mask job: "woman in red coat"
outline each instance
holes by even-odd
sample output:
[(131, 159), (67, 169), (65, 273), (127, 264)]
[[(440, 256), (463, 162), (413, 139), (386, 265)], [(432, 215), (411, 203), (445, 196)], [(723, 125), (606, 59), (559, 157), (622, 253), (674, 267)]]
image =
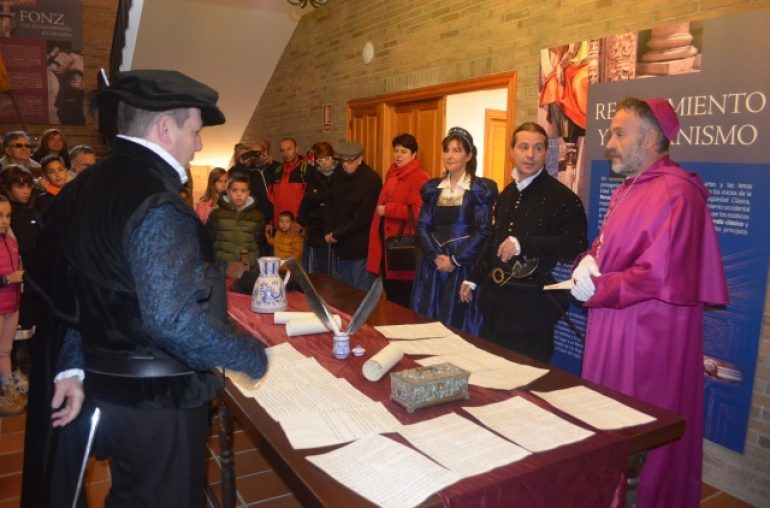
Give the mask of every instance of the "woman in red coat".
[(392, 140), (394, 161), (387, 173), (370, 228), (367, 266), (367, 270), (376, 275), (384, 272), (383, 282), (387, 299), (409, 308), (413, 280), (415, 276), (415, 270), (402, 271), (392, 270), (387, 266), (383, 239), (399, 235), (400, 226), (405, 223), (404, 234), (415, 234), (410, 225), (409, 212), (410, 204), (414, 223), (418, 220), (422, 201), (420, 189), (430, 176), (422, 169), (417, 156), (418, 145), (414, 136), (410, 134), (400, 134)]

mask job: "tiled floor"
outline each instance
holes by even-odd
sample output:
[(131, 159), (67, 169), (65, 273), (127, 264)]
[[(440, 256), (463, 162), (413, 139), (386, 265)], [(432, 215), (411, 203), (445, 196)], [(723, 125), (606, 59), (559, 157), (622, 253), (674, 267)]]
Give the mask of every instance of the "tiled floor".
[[(259, 451), (242, 430), (237, 429), (234, 436), (236, 482), (238, 493), (238, 506), (252, 508), (288, 508), (300, 506), (298, 502), (276, 474)], [(17, 508), (19, 504), (23, 450), (24, 428), (26, 418), (23, 416), (0, 418), (0, 508)], [(108, 463), (91, 459), (86, 482), (86, 489), (90, 508), (102, 507), (110, 484)], [(751, 508), (751, 505), (704, 483), (701, 493), (701, 508)], [(207, 470), (208, 480), (214, 494), (219, 498), (221, 470), (219, 465), (218, 446), (216, 431), (216, 425), (212, 425), (208, 445), (210, 453)]]
[[(287, 508), (301, 506), (243, 431), (237, 428), (234, 437), (235, 468), (238, 497), (238, 507), (259, 508)], [(0, 418), (0, 508), (18, 508), (20, 501), (25, 415), (15, 417)], [(110, 485), (110, 475), (108, 462), (91, 459), (89, 463), (85, 486), (90, 508), (102, 507)], [(211, 491), (219, 500), (221, 472), (218, 453), (217, 427), (213, 422), (208, 441), (209, 456), (207, 466), (207, 476)], [(213, 504), (209, 503), (209, 507), (214, 508)]]

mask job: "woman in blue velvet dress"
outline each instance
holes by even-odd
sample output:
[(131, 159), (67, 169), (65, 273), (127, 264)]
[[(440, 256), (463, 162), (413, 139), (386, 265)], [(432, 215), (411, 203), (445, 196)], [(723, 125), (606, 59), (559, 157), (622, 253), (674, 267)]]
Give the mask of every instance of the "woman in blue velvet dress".
[(478, 335), (483, 320), (477, 306), (478, 298), (466, 304), (461, 302), (458, 295), (459, 289), (483, 251), (485, 243), (491, 235), (492, 210), (498, 192), (496, 182), (475, 175), (477, 161), (472, 136), (465, 129), (453, 127), (442, 141), (445, 176), (427, 181), (421, 188), (423, 202), (417, 227), (422, 256), (414, 283), (411, 306), (414, 311), (439, 320), (443, 323)]

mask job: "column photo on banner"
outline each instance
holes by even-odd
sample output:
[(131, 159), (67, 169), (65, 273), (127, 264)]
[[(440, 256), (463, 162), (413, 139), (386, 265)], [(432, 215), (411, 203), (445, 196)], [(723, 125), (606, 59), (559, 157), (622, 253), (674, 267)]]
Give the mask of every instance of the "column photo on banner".
[(698, 173), (710, 194), (708, 204), (719, 239), (730, 299), (725, 309), (708, 309), (704, 320), (705, 434), (708, 439), (738, 452), (744, 449), (752, 395), (770, 257), (770, 201), (766, 197), (770, 191), (770, 117), (767, 98), (770, 93), (770, 68), (756, 64), (754, 59), (740, 57), (764, 46), (770, 11), (756, 12), (700, 22), (682, 23), (640, 32), (607, 37), (599, 41), (598, 70), (599, 82), (590, 86), (585, 144), (585, 181), (589, 183), (587, 197), (590, 241), (596, 238), (612, 193), (622, 180), (611, 174), (609, 162), (604, 159), (604, 149), (616, 102), (626, 96), (664, 98), (670, 102), (679, 116), (681, 131), (669, 150), (671, 157), (687, 171)]

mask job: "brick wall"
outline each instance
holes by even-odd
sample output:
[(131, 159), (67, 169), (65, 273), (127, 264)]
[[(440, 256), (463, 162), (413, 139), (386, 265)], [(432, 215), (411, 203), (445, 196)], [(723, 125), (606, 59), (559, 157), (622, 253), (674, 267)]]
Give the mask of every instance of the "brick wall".
[[(514, 70), (518, 72), (516, 122), (536, 118), (540, 49), (567, 42), (649, 28), (678, 21), (697, 20), (770, 7), (769, 0), (669, 0), (548, 0), (537, 2), (494, 0), (366, 0), (331, 0), (328, 5), (309, 14), (302, 19), (284, 53), (242, 137), (248, 142), (264, 135), (276, 146), (281, 136), (294, 135), (303, 151), (319, 140), (339, 141), (344, 137), (347, 100)], [(770, 497), (770, 328), (765, 314), (750, 425), (745, 454), (737, 454), (707, 442), (704, 480), (754, 504), (764, 505)], [(324, 135), (321, 131), (321, 105), (333, 105), (333, 131)], [(361, 64), (360, 51), (367, 40), (373, 42), (377, 55), (369, 66)]]
[[(108, 68), (118, 0), (82, 0), (83, 9), (83, 51), (85, 70), (85, 84), (87, 93), (96, 89), (96, 76), (100, 67)], [(26, 131), (36, 139), (46, 130), (50, 128), (57, 128), (64, 132), (69, 147), (84, 143), (93, 146), (100, 153), (106, 150), (98, 131), (97, 119), (86, 111), (86, 125), (82, 126), (63, 125), (25, 125)], [(20, 124), (0, 124), (0, 133), (23, 128)]]

